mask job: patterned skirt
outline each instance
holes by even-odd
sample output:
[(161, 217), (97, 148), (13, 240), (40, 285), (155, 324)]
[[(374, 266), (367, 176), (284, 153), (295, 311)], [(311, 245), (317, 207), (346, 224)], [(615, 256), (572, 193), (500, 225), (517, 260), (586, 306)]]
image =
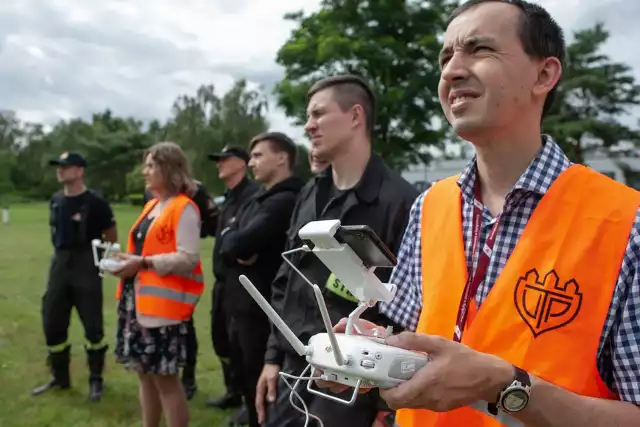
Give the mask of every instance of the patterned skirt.
[(154, 328), (145, 328), (138, 323), (136, 316), (133, 287), (132, 283), (125, 283), (124, 289), (117, 308), (118, 316), (115, 353), (117, 362), (125, 365), (127, 368), (143, 374), (154, 374), (169, 375), (178, 373), (180, 367), (184, 365), (186, 357), (187, 328), (185, 322), (175, 325), (171, 325)]

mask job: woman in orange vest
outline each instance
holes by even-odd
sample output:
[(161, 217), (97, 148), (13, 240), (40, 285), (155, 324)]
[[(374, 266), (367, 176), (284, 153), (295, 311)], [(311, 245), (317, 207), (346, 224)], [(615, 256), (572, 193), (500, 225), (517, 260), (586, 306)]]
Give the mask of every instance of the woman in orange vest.
[(147, 185), (157, 197), (149, 201), (130, 231), (126, 253), (118, 254), (125, 264), (115, 274), (122, 279), (117, 289), (118, 307), (118, 320), (116, 353), (117, 361), (138, 373), (144, 427), (158, 427), (163, 413), (168, 427), (183, 427), (188, 425), (189, 418), (186, 397), (179, 378), (179, 368), (185, 364), (187, 324), (204, 289), (199, 251), (200, 229), (200, 216), (198, 208), (185, 193), (193, 184), (188, 160), (178, 145), (170, 142), (162, 142), (154, 145), (145, 153), (143, 174)]

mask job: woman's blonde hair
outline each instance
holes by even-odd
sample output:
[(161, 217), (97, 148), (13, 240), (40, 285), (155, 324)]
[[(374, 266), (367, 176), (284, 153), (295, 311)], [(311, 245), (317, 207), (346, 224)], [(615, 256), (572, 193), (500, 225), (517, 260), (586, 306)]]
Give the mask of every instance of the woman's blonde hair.
[(173, 195), (181, 193), (188, 193), (194, 184), (193, 182), (191, 169), (189, 161), (180, 146), (173, 142), (163, 141), (155, 144), (145, 151), (144, 156), (145, 161), (149, 155), (160, 170), (164, 183), (167, 192)]

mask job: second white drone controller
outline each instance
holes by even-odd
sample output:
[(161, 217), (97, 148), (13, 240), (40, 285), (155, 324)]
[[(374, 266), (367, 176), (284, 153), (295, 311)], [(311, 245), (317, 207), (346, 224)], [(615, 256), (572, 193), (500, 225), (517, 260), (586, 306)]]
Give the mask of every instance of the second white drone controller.
[(394, 387), (408, 380), (420, 369), (427, 364), (429, 359), (427, 355), (408, 350), (395, 347), (384, 344), (384, 339), (358, 335), (336, 334), (337, 343), (346, 362), (342, 367), (336, 363), (330, 339), (328, 333), (319, 333), (310, 338), (308, 345), (312, 350), (306, 357), (307, 362), (323, 372), (323, 379), (352, 387), (356, 387), (359, 380), (361, 388), (378, 388), (385, 389)]
[(120, 268), (121, 268), (125, 261), (121, 260), (112, 258), (107, 258), (105, 259), (100, 260), (99, 265), (102, 270), (110, 272), (116, 271)]

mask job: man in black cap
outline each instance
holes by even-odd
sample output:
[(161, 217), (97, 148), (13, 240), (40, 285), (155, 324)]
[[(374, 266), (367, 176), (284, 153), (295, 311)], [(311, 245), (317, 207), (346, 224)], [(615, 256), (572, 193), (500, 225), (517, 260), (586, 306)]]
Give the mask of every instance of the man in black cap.
[[(201, 222), (201, 238), (214, 237), (217, 225), (218, 218), (220, 211), (218, 206), (214, 203), (213, 199), (209, 194), (205, 186), (199, 181), (193, 180), (193, 184), (187, 194), (194, 202), (197, 206), (200, 212)], [(191, 400), (197, 389), (197, 385), (195, 375), (197, 361), (198, 343), (193, 316), (187, 323), (187, 333), (186, 358), (185, 365), (182, 371), (182, 382), (185, 392), (187, 400)], [(149, 189), (145, 189), (143, 198), (144, 204), (156, 197)]]
[[(224, 280), (227, 268), (220, 253), (221, 234), (227, 231), (236, 220), (236, 216), (241, 205), (247, 200), (259, 189), (259, 185), (248, 178), (247, 173), (247, 167), (250, 157), (247, 151), (238, 147), (226, 147), (219, 153), (210, 154), (209, 158), (217, 163), (218, 171), (218, 176), (224, 183), (227, 190), (224, 195), (225, 199), (221, 207), (217, 226), (215, 243), (213, 251), (213, 271), (215, 278), (215, 282), (212, 294), (212, 328), (211, 326), (213, 346), (221, 362), (227, 391), (225, 395), (208, 401), (208, 406), (216, 407), (221, 409), (238, 406), (242, 403), (241, 387), (237, 374), (233, 372), (230, 362), (230, 345), (225, 322), (225, 285)], [(236, 422), (241, 422), (246, 415), (246, 408), (241, 408), (236, 418)], [(253, 402), (245, 402), (245, 404), (253, 404)]]
[(74, 152), (65, 152), (58, 159), (52, 160), (48, 164), (57, 166), (57, 177), (64, 189), (55, 193), (50, 202), (50, 217), (51, 235), (54, 252), (51, 263), (47, 287), (42, 300), (42, 320), (48, 352), (47, 360), (53, 379), (31, 391), (34, 396), (51, 389), (70, 389), (70, 345), (67, 340), (72, 307), (76, 308), (85, 331), (87, 361), (90, 372), (89, 399), (100, 400), (103, 389), (103, 373), (105, 356), (108, 346), (104, 340), (102, 280), (94, 263), (91, 242), (95, 238), (108, 242), (117, 242), (117, 233), (115, 219), (109, 203), (94, 191), (87, 188), (84, 182), (84, 174), (87, 163), (83, 156)]

